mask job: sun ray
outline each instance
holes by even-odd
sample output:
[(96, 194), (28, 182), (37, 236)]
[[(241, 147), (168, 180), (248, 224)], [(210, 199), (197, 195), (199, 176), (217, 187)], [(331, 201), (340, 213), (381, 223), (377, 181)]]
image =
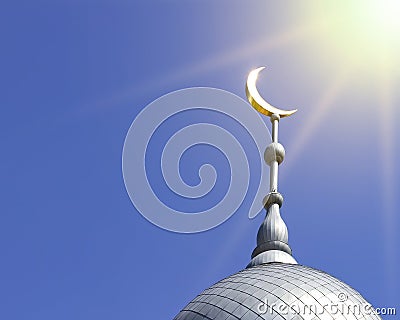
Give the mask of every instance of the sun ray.
[[(301, 128), (299, 133), (292, 140), (287, 149), (290, 150), (290, 163), (293, 164), (297, 161), (296, 160), (310, 139), (312, 135), (323, 122), (322, 119), (325, 117), (343, 88), (344, 88), (347, 79), (344, 73), (340, 73), (322, 95), (313, 110), (310, 117), (304, 119), (302, 128)], [(288, 174), (290, 170), (290, 167), (289, 163), (285, 165), (284, 175)]]

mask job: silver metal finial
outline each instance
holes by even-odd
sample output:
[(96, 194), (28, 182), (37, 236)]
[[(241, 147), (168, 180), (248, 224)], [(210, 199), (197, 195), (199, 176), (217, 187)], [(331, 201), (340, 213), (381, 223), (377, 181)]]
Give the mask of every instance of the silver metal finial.
[[(260, 112), (269, 116), (272, 124), (272, 142), (267, 147), (264, 154), (264, 158), (270, 169), (270, 191), (266, 197), (264, 206), (267, 212), (265, 219), (259, 229), (257, 236), (257, 245), (252, 254), (252, 259), (247, 267), (250, 267), (261, 264), (275, 262), (297, 264), (296, 260), (293, 258), (291, 250), (288, 243), (288, 231), (285, 223), (280, 216), (280, 208), (283, 203), (283, 197), (278, 191), (278, 167), (283, 162), (285, 155), (285, 149), (278, 141), (278, 131), (280, 118), (284, 116), (288, 116), (293, 113), (285, 114), (280, 109), (274, 108), (272, 109), (268, 103), (255, 91), (255, 81), (253, 90), (249, 90), (248, 79), (246, 87), (246, 91), (249, 101), (254, 108)], [(252, 71), (248, 77), (252, 76)], [(251, 92), (256, 92), (256, 96)]]

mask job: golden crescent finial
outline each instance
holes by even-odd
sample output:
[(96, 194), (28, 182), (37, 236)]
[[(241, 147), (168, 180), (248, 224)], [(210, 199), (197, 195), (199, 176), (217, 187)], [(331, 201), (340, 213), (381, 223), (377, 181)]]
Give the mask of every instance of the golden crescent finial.
[(257, 79), (259, 72), (266, 68), (265, 67), (261, 67), (251, 71), (248, 76), (246, 84), (246, 94), (249, 101), (252, 106), (259, 112), (265, 115), (270, 116), (273, 114), (278, 114), (281, 118), (289, 116), (295, 113), (298, 109), (292, 110), (282, 110), (275, 107), (270, 104), (262, 98), (257, 89), (256, 84)]

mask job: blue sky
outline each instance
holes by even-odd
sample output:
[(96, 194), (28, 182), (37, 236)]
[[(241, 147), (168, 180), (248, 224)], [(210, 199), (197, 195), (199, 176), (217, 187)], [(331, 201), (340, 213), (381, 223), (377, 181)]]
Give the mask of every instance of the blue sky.
[[(310, 0), (298, 6), (288, 1), (101, 1), (15, 1), (3, 4), (0, 16), (2, 46), (1, 73), (1, 145), (0, 286), (0, 319), (171, 319), (188, 302), (211, 284), (245, 267), (255, 246), (256, 233), (263, 217), (247, 219), (251, 194), (228, 222), (210, 231), (186, 235), (169, 232), (152, 225), (137, 212), (126, 193), (122, 176), (121, 162), (124, 139), (133, 119), (151, 101), (171, 91), (192, 86), (207, 86), (225, 89), (245, 98), (244, 83), (250, 69), (263, 65), (270, 67), (258, 84), (261, 92), (274, 104), (281, 107), (298, 107), (299, 113), (281, 122), (280, 139), (286, 150), (286, 158), (280, 169), (280, 190), (285, 198), (282, 215), (289, 229), (289, 242), (299, 263), (326, 271), (351, 285), (376, 307), (399, 307), (400, 290), (397, 269), (399, 262), (399, 171), (396, 165), (399, 154), (399, 96), (395, 89), (399, 83), (399, 65), (394, 61), (389, 69), (381, 68), (377, 61), (360, 62), (364, 59), (385, 58), (367, 54), (377, 41), (367, 30), (363, 47), (355, 47), (358, 38), (341, 43), (340, 39), (352, 34), (343, 21), (341, 38), (322, 33), (316, 19), (328, 20), (329, 7), (313, 9)], [(189, 162), (202, 156), (224, 172), (226, 163), (214, 150), (201, 147), (186, 156), (189, 163), (182, 163), (183, 173), (189, 183), (197, 183)], [(180, 199), (171, 197), (172, 205), (179, 207)], [(214, 191), (223, 193), (225, 180)], [(196, 115), (187, 114), (189, 121), (196, 121)], [(226, 126), (231, 124), (218, 117), (219, 122)]]

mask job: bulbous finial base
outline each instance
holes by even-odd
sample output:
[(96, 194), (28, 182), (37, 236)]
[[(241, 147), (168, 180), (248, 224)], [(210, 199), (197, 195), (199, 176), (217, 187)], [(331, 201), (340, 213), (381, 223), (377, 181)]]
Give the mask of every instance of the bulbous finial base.
[(285, 223), (280, 216), (280, 208), (284, 199), (281, 194), (277, 192), (271, 192), (267, 197), (265, 205), (267, 212), (266, 217), (259, 229), (257, 236), (257, 245), (252, 254), (252, 259), (248, 267), (260, 264), (273, 262), (292, 263), (297, 263), (295, 259), (291, 256), (292, 252), (288, 244), (288, 231)]

